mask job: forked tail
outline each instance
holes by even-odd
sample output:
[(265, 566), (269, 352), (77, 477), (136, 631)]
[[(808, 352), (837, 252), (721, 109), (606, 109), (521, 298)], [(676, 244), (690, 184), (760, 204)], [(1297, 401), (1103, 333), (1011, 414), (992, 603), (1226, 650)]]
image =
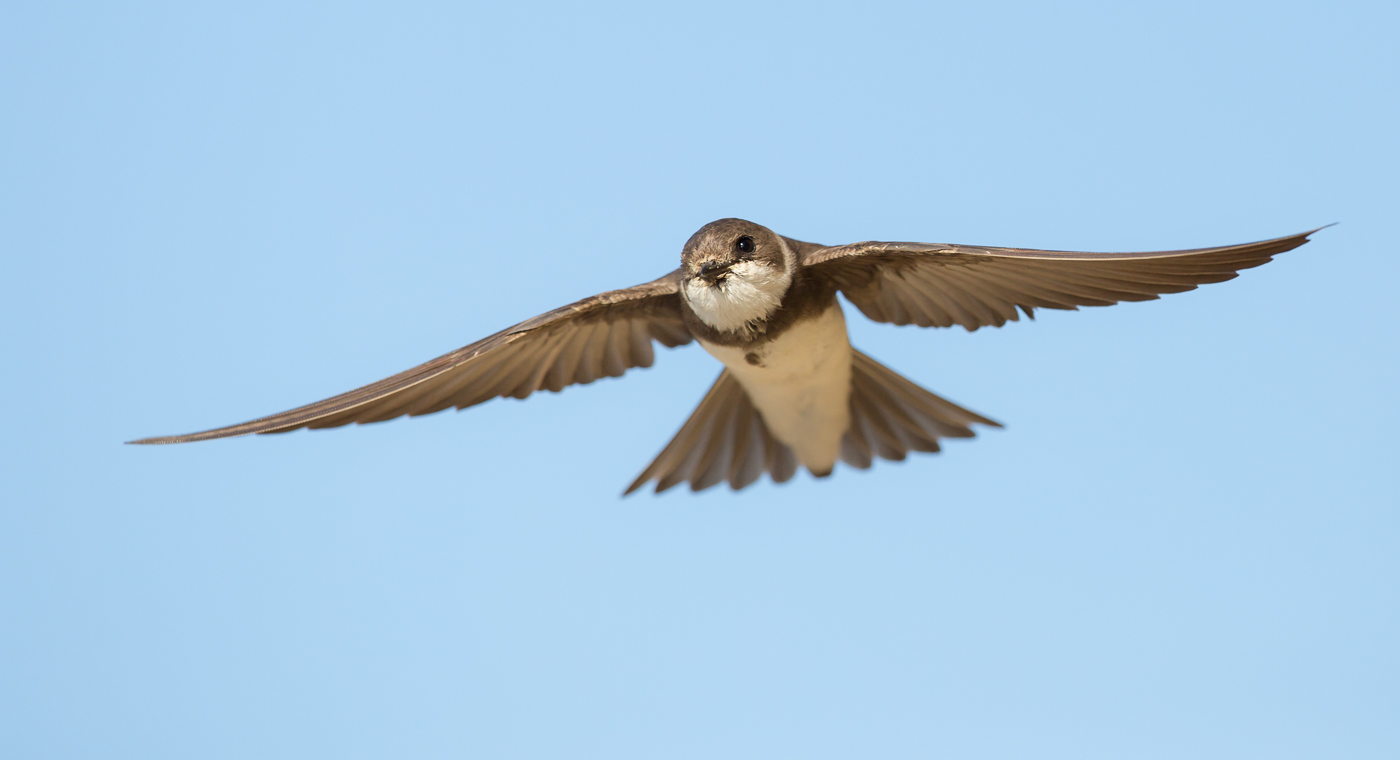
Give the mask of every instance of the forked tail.
[[(726, 368), (675, 437), (623, 494), (629, 494), (655, 479), (657, 493), (686, 481), (695, 492), (727, 480), (735, 491), (749, 485), (766, 472), (779, 484), (793, 477), (798, 463), (791, 449), (773, 436), (740, 384)], [(973, 422), (1000, 428), (1000, 424), (935, 395), (860, 352), (852, 350), (851, 424), (841, 441), (841, 458), (848, 465), (862, 469), (870, 467), (874, 457), (902, 461), (910, 451), (939, 452), (938, 440), (943, 437), (974, 438)]]

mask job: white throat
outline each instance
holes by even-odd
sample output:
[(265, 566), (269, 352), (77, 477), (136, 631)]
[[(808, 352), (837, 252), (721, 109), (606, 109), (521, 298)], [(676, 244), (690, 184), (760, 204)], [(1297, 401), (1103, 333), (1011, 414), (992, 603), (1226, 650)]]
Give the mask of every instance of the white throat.
[(741, 262), (730, 269), (727, 277), (713, 285), (695, 278), (685, 281), (682, 291), (691, 308), (702, 321), (713, 328), (723, 331), (737, 331), (768, 318), (778, 309), (792, 279), (791, 273), (796, 265), (796, 256), (783, 240), (786, 267), (781, 272), (756, 261)]

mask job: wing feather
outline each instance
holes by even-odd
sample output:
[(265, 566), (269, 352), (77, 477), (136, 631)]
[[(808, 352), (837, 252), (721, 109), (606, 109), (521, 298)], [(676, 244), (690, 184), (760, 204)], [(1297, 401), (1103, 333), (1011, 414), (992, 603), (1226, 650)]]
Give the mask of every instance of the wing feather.
[(140, 439), (135, 444), (168, 444), (237, 436), (381, 421), (405, 415), (428, 414), (454, 406), (462, 409), (499, 396), (525, 397), (541, 388), (556, 391), (573, 384), (586, 384), (604, 376), (617, 377), (632, 367), (649, 367), (654, 360), (653, 340), (671, 348), (693, 340), (682, 319), (679, 291), (679, 269), (650, 283), (596, 295), (534, 318), (394, 376), (318, 402), (253, 421), (191, 434)]
[[(1098, 253), (915, 243), (868, 242), (830, 248), (803, 243), (803, 264), (812, 275), (829, 280), (870, 319), (897, 324), (946, 327), (957, 324), (970, 331), (1018, 320), (1021, 312), (1031, 317), (1035, 308), (1069, 309), (1155, 299), (1163, 294), (1187, 291), (1204, 284), (1234, 279), (1239, 271), (1264, 264), (1274, 256), (1305, 244), (1315, 231), (1247, 244), (1188, 250), (1132, 253)], [(855, 455), (859, 457), (860, 442), (854, 442)]]

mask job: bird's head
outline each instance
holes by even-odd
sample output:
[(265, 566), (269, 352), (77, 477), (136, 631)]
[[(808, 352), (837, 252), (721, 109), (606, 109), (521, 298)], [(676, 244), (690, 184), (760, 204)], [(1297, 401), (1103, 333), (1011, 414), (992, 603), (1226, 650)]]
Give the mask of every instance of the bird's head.
[(681, 256), (683, 276), (682, 293), (689, 306), (702, 321), (720, 331), (737, 331), (768, 318), (778, 309), (787, 291), (797, 264), (796, 255), (782, 238), (763, 226), (744, 220), (731, 218), (716, 221), (702, 227), (686, 243)]

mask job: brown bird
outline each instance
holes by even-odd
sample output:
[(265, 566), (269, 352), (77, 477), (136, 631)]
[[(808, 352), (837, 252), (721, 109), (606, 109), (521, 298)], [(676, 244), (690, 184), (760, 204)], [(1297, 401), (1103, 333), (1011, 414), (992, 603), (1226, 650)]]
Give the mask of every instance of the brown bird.
[(776, 483), (791, 479), (800, 463), (816, 476), (829, 476), (837, 460), (866, 469), (875, 457), (902, 461), (909, 451), (938, 452), (940, 438), (973, 438), (972, 424), (1001, 425), (933, 394), (851, 347), (837, 292), (873, 321), (975, 330), (1032, 315), (1035, 308), (1070, 309), (1152, 299), (1231, 278), (1303, 243), (1317, 230), (1259, 242), (1211, 248), (1143, 253), (1096, 253), (920, 243), (870, 242), (831, 247), (785, 238), (760, 225), (740, 219), (723, 219), (701, 227), (684, 245), (679, 269), (649, 283), (596, 295), (536, 317), (402, 373), (334, 397), (268, 417), (198, 433), (136, 440), (134, 444), (164, 444), (373, 422), (475, 405), (499, 396), (523, 398), (540, 389), (554, 391), (653, 364), (653, 340), (671, 348), (696, 340), (726, 368), (675, 437), (626, 490), (628, 494), (655, 479), (658, 493), (686, 481), (694, 491), (726, 481), (737, 491), (768, 472)]

